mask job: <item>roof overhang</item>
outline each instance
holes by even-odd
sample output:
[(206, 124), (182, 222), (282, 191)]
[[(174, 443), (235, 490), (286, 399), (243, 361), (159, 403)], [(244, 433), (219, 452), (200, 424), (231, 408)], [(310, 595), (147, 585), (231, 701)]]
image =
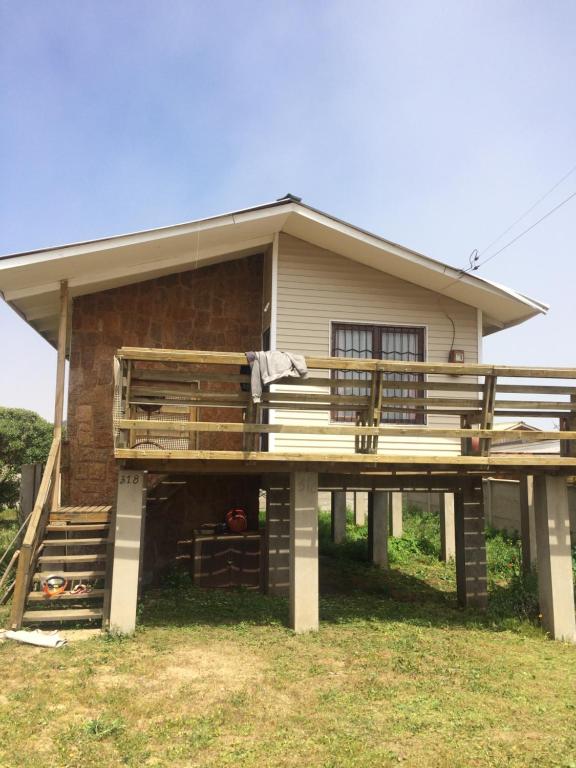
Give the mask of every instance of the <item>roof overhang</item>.
[(547, 306), (504, 287), (458, 270), (377, 236), (287, 197), (275, 202), (218, 216), (177, 225), (47, 249), (9, 255), (0, 258), (0, 289), (6, 301), (33, 327), (50, 342), (54, 344), (58, 322), (60, 281), (67, 280), (72, 298), (264, 251), (273, 241), (276, 234), (284, 232), (358, 262), (416, 284), (482, 310), (484, 335), (515, 325), (547, 311)]

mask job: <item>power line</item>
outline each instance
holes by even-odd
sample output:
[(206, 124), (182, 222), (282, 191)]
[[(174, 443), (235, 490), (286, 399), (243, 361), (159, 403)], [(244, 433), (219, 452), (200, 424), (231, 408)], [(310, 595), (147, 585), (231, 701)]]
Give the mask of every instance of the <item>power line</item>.
[[(572, 193), (531, 225), (520, 233), (500, 249), (490, 256), (483, 260), (478, 261), (479, 256), (476, 251), (473, 251), (470, 257), (470, 267), (460, 270), (458, 277), (453, 280), (440, 290), (444, 290), (450, 287), (461, 279), (467, 273), (478, 270), (483, 265), (490, 261), (516, 242), (540, 223), (549, 217), (573, 198), (576, 197), (576, 191)], [(558, 187), (559, 181), (554, 188)], [(499, 238), (493, 242), (498, 242)], [(515, 225), (512, 225), (507, 231)], [(487, 248), (482, 253), (486, 252)]]
[(522, 214), (508, 227), (484, 249), (480, 252), (479, 256), (483, 256), (488, 251), (519, 223), (521, 221), (527, 216), (545, 199), (563, 183), (576, 169), (576, 165), (574, 165), (568, 172)]
[(489, 257), (478, 263), (476, 269), (490, 261), (506, 249), (513, 244), (543, 221), (576, 196), (576, 190), (566, 198), (523, 231), (501, 248)]

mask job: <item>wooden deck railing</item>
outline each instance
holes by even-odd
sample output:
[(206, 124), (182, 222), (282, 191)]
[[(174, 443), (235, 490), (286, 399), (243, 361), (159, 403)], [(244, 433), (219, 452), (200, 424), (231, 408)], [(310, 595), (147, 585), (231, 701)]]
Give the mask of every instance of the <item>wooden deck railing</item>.
[(59, 483), (59, 458), (61, 447), (61, 436), (59, 431), (53, 439), (36, 499), (24, 537), (20, 551), (17, 568), (10, 620), (11, 629), (19, 629), (21, 625), (27, 596), (29, 591), (39, 547), (43, 540), (47, 521), (51, 510), (56, 504), (55, 493)]
[[(254, 404), (249, 391), (249, 376), (241, 373), (239, 367), (247, 364), (244, 354), (181, 350), (121, 348), (116, 356), (115, 445), (117, 449), (139, 448), (144, 452), (169, 450), (171, 457), (198, 450), (197, 436), (206, 433), (241, 433), (245, 452), (259, 450), (258, 435), (271, 434), (352, 436), (356, 453), (377, 453), (379, 437), (419, 437), (460, 440), (462, 455), (488, 455), (492, 439), (502, 436), (502, 431), (494, 429), (494, 419), (556, 419), (562, 431), (547, 429), (541, 431), (507, 430), (506, 437), (527, 440), (561, 440), (562, 456), (576, 456), (576, 384), (565, 384), (565, 380), (576, 380), (576, 368), (537, 368), (468, 364), (404, 362), (325, 357), (306, 358), (311, 375), (306, 379), (289, 378), (276, 382), (272, 391), (264, 392), (260, 403)], [(332, 415), (323, 423), (267, 423), (263, 415), (268, 411), (320, 411)], [(214, 418), (223, 409), (237, 409), (234, 420)], [(434, 426), (439, 420), (452, 426)], [(353, 423), (340, 423), (343, 416)]]

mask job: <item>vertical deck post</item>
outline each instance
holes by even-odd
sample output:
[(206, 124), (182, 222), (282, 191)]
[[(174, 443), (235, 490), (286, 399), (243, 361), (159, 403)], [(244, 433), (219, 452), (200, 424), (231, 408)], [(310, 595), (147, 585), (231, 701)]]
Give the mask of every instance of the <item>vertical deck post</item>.
[(266, 590), (268, 594), (279, 596), (288, 596), (290, 584), (289, 572), (290, 568), (290, 500), (289, 475), (270, 475), (267, 479), (266, 512), (266, 523), (265, 534), (267, 558)]
[(446, 562), (455, 557), (456, 548), (455, 539), (455, 502), (453, 493), (440, 493), (440, 527), (441, 549), (441, 561)]
[[(65, 369), (69, 307), (68, 281), (64, 280), (60, 282), (60, 309), (58, 333), (57, 362), (54, 419), (54, 438), (61, 438), (63, 421), (64, 405)], [(61, 452), (60, 448), (54, 472), (51, 494), (51, 508), (56, 509), (60, 503), (61, 481), (60, 483)]]
[(331, 533), (332, 541), (337, 544), (343, 543), (346, 538), (346, 493), (343, 491), (333, 491), (331, 494)]
[(131, 634), (135, 630), (141, 559), (141, 543), (146, 494), (144, 472), (136, 471), (120, 470), (118, 477), (116, 507), (113, 567), (110, 603), (110, 614), (109, 625), (111, 631), (126, 634)]
[(484, 609), (487, 605), (487, 571), (483, 505), (481, 491), (468, 480), (455, 495), (456, 506), (455, 523), (457, 594), (459, 604), (463, 607), (470, 607)]
[(572, 570), (570, 527), (566, 482), (564, 478), (548, 474), (534, 476), (534, 497), (536, 524), (539, 594), (543, 626), (554, 639), (576, 643), (576, 634), (573, 575)]
[(390, 535), (395, 538), (400, 538), (403, 534), (403, 496), (402, 492), (392, 492), (391, 495), (390, 520)]
[(388, 558), (389, 511), (391, 492), (381, 491), (374, 491), (369, 493), (368, 510), (368, 527), (369, 555), (372, 562), (382, 568), (388, 568), (389, 563)]
[(522, 569), (524, 573), (528, 573), (531, 569), (535, 567), (537, 562), (537, 555), (534, 501), (534, 480), (533, 476), (525, 475), (520, 478), (519, 490), (520, 502), (520, 522), (522, 549)]
[(319, 585), (318, 562), (318, 513), (317, 509), (318, 477), (316, 473), (301, 471), (291, 473), (290, 484), (290, 626), (295, 632), (300, 633), (319, 630)]
[(363, 526), (366, 524), (368, 511), (368, 496), (367, 492), (354, 492), (354, 521), (356, 526)]

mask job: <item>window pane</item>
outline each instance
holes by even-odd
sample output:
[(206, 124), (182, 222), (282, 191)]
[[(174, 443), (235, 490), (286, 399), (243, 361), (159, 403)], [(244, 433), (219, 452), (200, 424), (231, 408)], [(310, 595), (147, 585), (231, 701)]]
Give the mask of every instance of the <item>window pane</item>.
[[(374, 335), (372, 326), (335, 326), (333, 335), (334, 341), (333, 356), (366, 359), (373, 359), (373, 345)], [(352, 396), (366, 396), (369, 390), (364, 387), (338, 387), (336, 391), (337, 395)], [(361, 379), (366, 380), (370, 378), (368, 373), (349, 371), (337, 371), (335, 375), (341, 379)], [(348, 411), (344, 410), (335, 412), (334, 417), (339, 421), (356, 422), (355, 411)]]
[[(341, 324), (333, 326), (333, 356), (366, 359), (388, 359), (408, 362), (424, 360), (424, 330), (419, 328)], [(417, 384), (423, 380), (423, 374), (386, 374), (387, 382), (414, 382), (414, 388), (400, 389), (390, 386), (384, 390), (384, 397), (424, 397), (423, 391), (419, 390)], [(424, 410), (401, 410), (395, 411), (383, 411), (381, 421), (385, 423), (424, 423)], [(341, 379), (361, 379), (369, 381), (372, 374), (348, 371), (335, 371), (332, 376)], [(365, 396), (369, 394), (369, 387), (338, 387), (337, 394), (352, 396)], [(332, 417), (338, 421), (355, 422), (357, 412), (353, 409), (333, 412)]]
[[(423, 361), (423, 330), (396, 327), (380, 328), (381, 340), (382, 359), (387, 359), (408, 362), (414, 362)], [(412, 423), (422, 423), (422, 414), (413, 411), (401, 410), (399, 411), (383, 411), (382, 421), (389, 423), (407, 422)], [(417, 389), (402, 389), (386, 388), (384, 392), (384, 397), (422, 397), (422, 392)], [(423, 380), (422, 374), (386, 374), (386, 381), (418, 382)]]

